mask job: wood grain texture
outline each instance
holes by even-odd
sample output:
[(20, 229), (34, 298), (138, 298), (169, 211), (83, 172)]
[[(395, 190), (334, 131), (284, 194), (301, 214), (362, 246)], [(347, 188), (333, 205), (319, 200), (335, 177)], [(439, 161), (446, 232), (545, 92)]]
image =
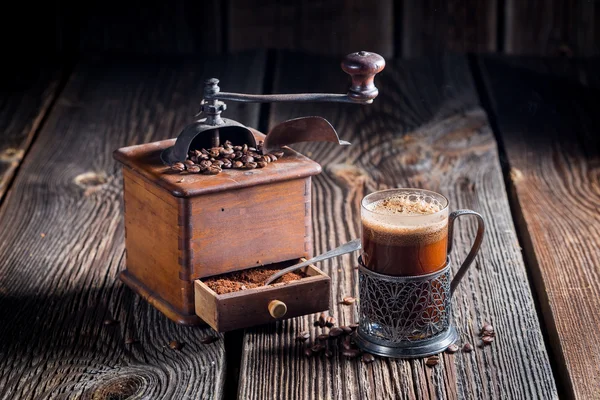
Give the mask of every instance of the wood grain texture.
[[(115, 59), (87, 61), (78, 65), (41, 131), (0, 211), (0, 321), (0, 397), (8, 399), (21, 398), (93, 397), (122, 398), (134, 393), (152, 398), (221, 398), (223, 394), (225, 363), (223, 340), (201, 345), (200, 339), (212, 332), (205, 328), (187, 328), (176, 325), (127, 289), (116, 277), (124, 265), (124, 234), (121, 202), (122, 184), (119, 165), (111, 158), (115, 148), (173, 137), (197, 113), (205, 77), (218, 76), (233, 90), (256, 92), (260, 89), (264, 57), (260, 54), (247, 54), (228, 58), (192, 61), (145, 62)], [(226, 111), (230, 117), (256, 124), (258, 107), (233, 105)], [(171, 350), (168, 345), (173, 338), (185, 344), (180, 351)], [(108, 317), (120, 322), (109, 327), (102, 323)], [(125, 344), (124, 340), (131, 337), (139, 340), (138, 344)]]
[(49, 63), (28, 63), (17, 65), (9, 65), (7, 70), (0, 79), (0, 203), (18, 167), (21, 163), (34, 138), (34, 136), (56, 95), (61, 75), (61, 68), (59, 64)]
[[(519, 212), (518, 226), (524, 241), (525, 253), (532, 272), (562, 383), (570, 397), (584, 399), (600, 397), (600, 352), (598, 348), (600, 319), (597, 311), (600, 306), (599, 260), (600, 256), (600, 189), (598, 167), (600, 156), (600, 120), (597, 107), (600, 89), (588, 84), (585, 62), (573, 62), (569, 71), (561, 61), (513, 58), (509, 59), (485, 58), (480, 61), (510, 168), (510, 179), (515, 207)], [(575, 81), (577, 76), (585, 86)]]
[(381, 0), (374, 2), (366, 2), (357, 0), (311, 1), (283, 2), (272, 0), (229, 0), (228, 41), (230, 51), (271, 48), (303, 50), (315, 53), (344, 55), (361, 50), (373, 51), (384, 56), (391, 56), (394, 50), (393, 33), (393, 2), (389, 0)]
[(130, 1), (106, 0), (104, 1), (92, 1), (87, 7), (75, 6), (77, 10), (67, 23), (77, 27), (79, 38), (78, 48), (83, 51), (111, 51), (150, 54), (184, 54), (219, 53), (223, 51), (222, 3), (216, 0), (195, 1), (191, 0), (177, 0), (168, 2), (140, 0)]
[(597, 1), (579, 0), (553, 0), (549, 1), (539, 0), (526, 1), (512, 0), (506, 0), (505, 5), (504, 47), (507, 54), (539, 55), (554, 56), (559, 55), (574, 56), (587, 56), (599, 54), (600, 50), (600, 5)]
[[(246, 331), (239, 392), (239, 398), (353, 399), (508, 398), (556, 398), (557, 394), (510, 212), (494, 139), (485, 114), (480, 108), (465, 58), (449, 58), (391, 62), (376, 81), (381, 93), (372, 106), (330, 104), (280, 105), (272, 107), (271, 124), (299, 115), (322, 115), (331, 121), (342, 137), (354, 144), (343, 149), (321, 143), (297, 146), (298, 150), (323, 164), (324, 172), (313, 180), (313, 221), (316, 255), (359, 236), (359, 202), (364, 195), (377, 189), (412, 186), (436, 190), (449, 197), (452, 209), (471, 208), (482, 213), (487, 223), (487, 236), (475, 264), (462, 281), (454, 300), (454, 317), (462, 342), (478, 343), (477, 335), (484, 321), (492, 322), (498, 334), (493, 345), (467, 354), (443, 355), (437, 368), (426, 367), (423, 360), (407, 361), (380, 359), (369, 365), (334, 354), (332, 359), (304, 357), (295, 337), (301, 331), (310, 331), (313, 339), (320, 331), (313, 327), (314, 315)], [(335, 59), (323, 59), (316, 68), (305, 69), (301, 58), (287, 54), (279, 62), (276, 92), (322, 90), (337, 90), (344, 85), (344, 77), (339, 73)], [(337, 303), (345, 296), (358, 296), (355, 255), (322, 262), (319, 267), (332, 277), (332, 312), (340, 325), (357, 321), (356, 307)], [(465, 256), (475, 232), (475, 223), (462, 221), (456, 231), (453, 259), (454, 269)]]
[(468, 0), (447, 1), (443, 0), (406, 0), (401, 3), (402, 7), (402, 21), (396, 21), (397, 31), (401, 36), (397, 36), (397, 40), (402, 42), (402, 56), (407, 57), (414, 57), (429, 54), (438, 54), (444, 51), (465, 52), (496, 52), (497, 22), (497, 0), (486, 1)]

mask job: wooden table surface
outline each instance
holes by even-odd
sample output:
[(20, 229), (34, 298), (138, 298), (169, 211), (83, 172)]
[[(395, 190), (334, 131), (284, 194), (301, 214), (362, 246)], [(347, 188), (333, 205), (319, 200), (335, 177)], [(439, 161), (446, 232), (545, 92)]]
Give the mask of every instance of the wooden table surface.
[[(137, 393), (138, 398), (347, 399), (515, 398), (600, 398), (600, 314), (600, 134), (598, 60), (449, 56), (391, 61), (376, 81), (381, 93), (372, 106), (333, 104), (238, 105), (230, 101), (227, 116), (263, 130), (288, 118), (315, 114), (327, 118), (352, 146), (340, 148), (320, 143), (293, 146), (322, 165), (324, 172), (313, 180), (315, 253), (319, 253), (359, 236), (359, 201), (365, 194), (378, 189), (411, 186), (439, 191), (449, 197), (452, 209), (470, 208), (481, 212), (487, 222), (487, 234), (477, 261), (456, 291), (454, 319), (462, 342), (478, 343), (478, 331), (484, 322), (491, 322), (497, 331), (496, 341), (471, 353), (443, 354), (439, 366), (427, 368), (422, 360), (378, 360), (369, 365), (337, 355), (331, 358), (305, 358), (295, 336), (306, 329), (316, 336), (312, 315), (222, 335), (215, 343), (201, 344), (204, 337), (214, 334), (209, 327), (178, 327), (115, 279), (125, 260), (120, 169), (111, 155), (116, 148), (174, 137), (198, 110), (204, 77), (219, 76), (223, 90), (251, 92), (345, 91), (347, 82), (337, 60), (324, 57), (309, 60), (304, 54), (260, 52), (210, 58), (137, 59), (103, 56), (85, 57), (75, 62), (31, 63), (2, 76), (0, 100), (0, 398), (126, 398)], [(341, 297), (358, 294), (354, 259), (346, 256), (322, 263), (321, 268), (332, 277), (331, 312), (342, 325), (357, 321), (357, 308), (338, 304)], [(473, 222), (461, 220), (452, 257), (454, 265), (464, 258), (476, 229)], [(179, 352), (168, 348), (171, 339), (185, 344)], [(116, 325), (104, 325), (105, 319), (116, 319)]]

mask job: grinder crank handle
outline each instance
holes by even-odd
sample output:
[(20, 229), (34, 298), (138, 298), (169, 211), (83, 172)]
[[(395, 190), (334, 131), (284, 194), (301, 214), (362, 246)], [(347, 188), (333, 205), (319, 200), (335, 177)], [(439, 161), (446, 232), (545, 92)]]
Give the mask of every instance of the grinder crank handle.
[(279, 278), (288, 273), (309, 265), (335, 257), (352, 252), (356, 251), (361, 249), (361, 239), (355, 239), (334, 249), (320, 255), (312, 258), (306, 261), (291, 266), (281, 270), (274, 274), (269, 277), (264, 283), (265, 286), (268, 285)]
[(378, 94), (378, 90), (374, 84), (374, 76), (385, 68), (385, 61), (383, 57), (375, 53), (364, 51), (360, 51), (348, 55), (344, 58), (341, 64), (342, 70), (350, 75), (351, 79), (351, 86), (346, 94), (313, 93), (295, 94), (283, 94), (261, 95), (221, 92), (218, 86), (219, 80), (212, 78), (205, 81), (204, 97), (204, 101), (221, 100), (229, 100), (243, 102), (339, 102), (365, 104), (370, 104)]

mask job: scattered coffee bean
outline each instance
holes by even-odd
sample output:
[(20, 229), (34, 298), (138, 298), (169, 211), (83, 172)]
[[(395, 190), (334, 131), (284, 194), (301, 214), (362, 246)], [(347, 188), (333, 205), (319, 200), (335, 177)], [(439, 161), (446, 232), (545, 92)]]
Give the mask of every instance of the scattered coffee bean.
[(257, 167), (257, 163), (255, 162), (248, 162), (243, 166), (247, 169), (255, 169)]
[(352, 323), (354, 324), (350, 324), (349, 326), (352, 330), (356, 330), (357, 329), (359, 325), (356, 323)]
[(352, 328), (351, 328), (348, 326), (342, 326), (341, 329), (345, 332), (343, 333), (350, 334), (353, 332)]
[(319, 334), (317, 337), (318, 340), (325, 341), (329, 339), (329, 334), (323, 333), (324, 334)]
[(179, 350), (183, 347), (181, 343), (175, 340), (173, 340), (169, 343), (169, 347), (174, 350)]
[(369, 364), (375, 361), (375, 357), (370, 353), (365, 353), (362, 355), (362, 359), (363, 363)]
[(428, 357), (425, 363), (428, 367), (432, 367), (439, 364), (439, 356), (435, 355)]
[(267, 163), (273, 162), (272, 161), (272, 160), (269, 155), (264, 155), (262, 159)]
[(354, 297), (348, 296), (343, 298), (342, 303), (345, 305), (351, 305), (355, 303), (356, 299)]
[(349, 349), (353, 348), (352, 342), (350, 337), (348, 336), (347, 336), (343, 339), (342, 343), (342, 347), (345, 349)]
[(193, 161), (188, 159), (189, 160), (185, 160), (184, 163), (186, 167), (194, 165), (194, 162)]
[(343, 329), (342, 329), (338, 327), (332, 327), (329, 332), (329, 336), (333, 338), (333, 337), (337, 337), (343, 334), (344, 333)]
[(311, 349), (312, 348), (306, 347), (304, 350), (304, 355), (308, 357), (311, 357), (313, 353)]
[(458, 345), (454, 344), (451, 344), (447, 347), (446, 352), (450, 354), (454, 354), (454, 353), (458, 352), (459, 348)]
[(311, 348), (311, 349), (313, 353), (317, 353), (325, 349), (325, 347), (324, 345), (319, 343), (315, 343)]
[(482, 336), (494, 336), (495, 334), (494, 329), (492, 325), (488, 323), (487, 323), (485, 324), (484, 324), (480, 332)]
[(354, 358), (360, 355), (360, 350), (352, 348), (348, 349), (343, 349), (342, 354), (343, 355), (346, 357), (350, 358)]
[(201, 168), (197, 165), (192, 165), (187, 168), (187, 171), (191, 173), (199, 173), (201, 172)]
[(334, 326), (336, 322), (335, 318), (331, 316), (329, 316), (326, 321), (326, 326), (330, 328)]
[(296, 339), (299, 341), (305, 341), (309, 339), (310, 337), (310, 333), (308, 331), (304, 331), (298, 335)]
[(473, 346), (469, 343), (465, 343), (462, 350), (464, 352), (469, 353), (473, 351)]
[(243, 167), (244, 164), (240, 161), (235, 161), (233, 164), (233, 168), (239, 169)]
[(268, 154), (268, 155), (271, 160), (271, 162), (277, 161), (278, 158), (273, 154)]
[(125, 344), (132, 344), (137, 343), (140, 341), (136, 339), (131, 337), (129, 337), (125, 339)]
[(257, 161), (257, 168), (263, 168), (267, 166), (267, 162), (263, 161), (259, 161), (258, 163)]
[(210, 344), (218, 340), (218, 337), (214, 336), (209, 336), (202, 338), (200, 341), (200, 343), (205, 344)]
[(103, 323), (107, 326), (112, 326), (118, 324), (118, 321), (113, 319), (108, 318), (110, 319), (105, 319)]
[(319, 326), (322, 328), (325, 327), (326, 323), (327, 317), (325, 313), (321, 313), (318, 319)]
[(494, 341), (494, 337), (490, 336), (483, 336), (482, 339), (483, 344), (485, 345), (489, 345)]

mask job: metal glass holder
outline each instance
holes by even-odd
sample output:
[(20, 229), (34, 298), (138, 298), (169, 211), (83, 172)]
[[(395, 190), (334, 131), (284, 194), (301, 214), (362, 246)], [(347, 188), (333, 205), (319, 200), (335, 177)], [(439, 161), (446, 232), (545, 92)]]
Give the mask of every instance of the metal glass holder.
[(470, 210), (457, 210), (450, 214), (448, 229), (448, 254), (452, 249), (452, 239), (455, 220), (462, 216), (476, 216), (478, 224), (477, 233), (470, 252), (454, 276), (451, 275), (451, 263), (448, 257), (444, 268), (431, 274), (416, 276), (393, 276), (377, 273), (366, 268), (359, 256), (359, 326), (353, 340), (362, 350), (381, 356), (396, 358), (420, 358), (443, 352), (447, 347), (458, 339), (458, 334), (452, 322), (452, 294), (474, 259), (480, 247), (484, 233), (484, 221), (480, 214)]
[(419, 276), (390, 276), (377, 273), (365, 268), (359, 258), (359, 326), (354, 341), (364, 350), (377, 355), (398, 358), (412, 358), (423, 357), (442, 352), (459, 337), (451, 322), (452, 315), (451, 292), (451, 265), (449, 260), (443, 269), (431, 274)]

